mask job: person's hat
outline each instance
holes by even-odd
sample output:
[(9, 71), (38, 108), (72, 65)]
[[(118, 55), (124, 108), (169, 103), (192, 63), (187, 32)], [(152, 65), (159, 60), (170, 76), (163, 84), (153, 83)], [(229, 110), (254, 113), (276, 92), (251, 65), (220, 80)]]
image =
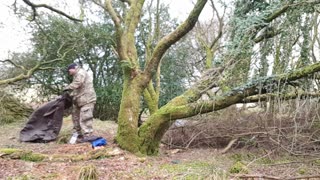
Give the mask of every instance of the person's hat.
[(73, 64), (68, 65), (67, 70), (68, 72), (70, 69), (74, 69), (78, 66), (77, 65), (76, 63), (71, 63)]

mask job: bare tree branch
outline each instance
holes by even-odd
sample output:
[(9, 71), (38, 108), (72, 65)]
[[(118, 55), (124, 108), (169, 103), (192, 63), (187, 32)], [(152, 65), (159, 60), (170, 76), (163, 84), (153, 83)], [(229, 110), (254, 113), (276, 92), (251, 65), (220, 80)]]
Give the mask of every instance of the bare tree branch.
[(280, 94), (269, 94), (271, 93), (258, 95), (248, 97), (244, 99), (241, 103), (248, 103), (253, 102), (266, 101), (270, 99), (270, 100), (278, 98), (280, 98), (283, 100), (297, 99), (297, 98), (301, 99), (310, 98), (318, 98), (320, 97), (320, 93), (316, 93), (302, 92), (294, 92), (296, 93)]
[(129, 36), (134, 34), (137, 27), (140, 21), (139, 20), (142, 12), (142, 8), (145, 0), (134, 0), (136, 1), (132, 1), (131, 7), (126, 17), (126, 21), (128, 26), (127, 25), (128, 29), (127, 31), (130, 35)]
[(13, 65), (15, 67), (19, 68), (23, 70), (26, 70), (24, 66), (19, 65), (11, 60), (9, 59), (5, 59), (7, 60), (0, 60), (1, 63), (9, 62), (8, 63)]
[(145, 83), (148, 83), (150, 78), (151, 78), (153, 72), (156, 72), (156, 70), (159, 65), (161, 59), (164, 54), (170, 47), (172, 45), (178, 41), (179, 40), (193, 28), (196, 23), (201, 12), (207, 2), (207, 0), (198, 0), (192, 11), (186, 20), (172, 32), (166, 36), (162, 38), (158, 44), (155, 48), (154, 52), (150, 61), (147, 65), (144, 71), (146, 79)]
[(19, 75), (15, 76), (15, 77), (2, 80), (0, 80), (0, 85), (7, 84), (8, 84), (19, 81), (21, 80), (30, 78), (33, 73), (40, 67), (40, 63), (37, 63), (33, 68), (29, 69), (26, 73), (22, 73)]
[[(291, 72), (270, 77), (255, 80), (251, 82), (240, 87), (235, 88), (227, 93), (217, 97), (213, 100), (203, 101), (196, 102), (198, 95), (194, 95), (199, 93), (198, 88), (201, 88), (201, 83), (198, 85), (199, 87), (194, 88), (192, 92), (187, 91), (182, 95), (172, 100), (166, 105), (159, 109), (160, 113), (162, 108), (164, 113), (170, 116), (170, 121), (174, 120), (193, 116), (198, 114), (202, 114), (210, 112), (219, 110), (230, 106), (234, 104), (243, 102), (245, 98), (255, 95), (269, 93), (266, 91), (270, 91), (270, 85), (285, 84), (285, 83), (309, 76), (316, 72), (320, 71), (320, 63), (316, 63), (305, 67)], [(171, 110), (171, 106), (176, 106)], [(182, 100), (182, 98), (185, 99), (187, 100)]]
[(84, 21), (79, 19), (78, 19), (71, 16), (67, 14), (62, 11), (52, 7), (46, 4), (35, 4), (28, 0), (23, 0), (26, 4), (32, 8), (33, 12), (33, 16), (32, 20), (36, 20), (35, 19), (37, 15), (37, 8), (45, 8), (50, 10), (67, 18), (73, 21), (80, 22)]
[(50, 67), (39, 67), (38, 70), (54, 70), (56, 68)]
[(119, 0), (124, 3), (128, 3), (130, 6), (132, 4), (132, 0)]
[[(32, 68), (28, 69), (23, 66), (19, 65), (11, 60), (6, 60), (0, 61), (1, 62), (7, 62), (15, 66), (16, 67), (21, 69), (24, 70), (22, 73), (12, 78), (11, 78), (0, 80), (0, 85), (13, 83), (18, 81), (30, 78), (35, 72), (40, 70), (44, 70), (55, 69), (52, 67), (47, 67), (48, 65), (53, 64), (60, 61), (64, 60), (64, 59), (68, 53), (69, 52), (75, 48), (76, 44), (74, 44), (73, 48), (71, 48), (67, 51), (62, 54), (58, 53), (58, 54), (60, 57), (50, 60), (46, 61), (42, 61), (45, 59), (46, 55), (43, 56)], [(63, 43), (59, 49), (59, 50), (63, 48), (64, 46), (64, 44)]]
[(105, 8), (111, 17), (115, 25), (118, 32), (121, 30), (121, 18), (120, 20), (119, 16), (112, 6), (111, 0), (106, 0), (105, 3)]
[(216, 14), (217, 18), (219, 22), (219, 26), (218, 35), (214, 40), (211, 45), (210, 48), (211, 49), (215, 46), (219, 39), (222, 37), (224, 24), (223, 21), (225, 13), (226, 8), (225, 7), (224, 12), (221, 18), (221, 16), (220, 16), (218, 11), (215, 6), (213, 2), (213, 0), (210, 0), (211, 2), (212, 7), (214, 11)]
[(104, 6), (100, 0), (92, 0), (93, 3), (102, 8), (106, 11), (107, 11), (107, 9), (105, 5)]

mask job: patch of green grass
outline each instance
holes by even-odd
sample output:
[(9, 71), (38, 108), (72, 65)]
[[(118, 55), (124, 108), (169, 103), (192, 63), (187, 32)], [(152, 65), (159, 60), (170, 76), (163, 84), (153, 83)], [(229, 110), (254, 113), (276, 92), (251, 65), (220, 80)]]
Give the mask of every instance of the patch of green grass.
[(41, 161), (46, 157), (43, 155), (38, 153), (34, 153), (31, 151), (27, 151), (11, 148), (3, 148), (5, 149), (0, 149), (0, 153), (2, 153), (9, 156), (13, 159), (20, 159), (26, 161), (37, 162)]
[(72, 130), (70, 129), (68, 129), (62, 128), (57, 138), (56, 143), (59, 144), (66, 144), (68, 143), (70, 139), (72, 134)]
[(42, 160), (46, 157), (44, 155), (36, 153), (31, 153), (32, 152), (28, 153), (25, 153), (21, 155), (21, 160), (35, 162), (37, 162), (44, 161)]
[(8, 177), (7, 180), (35, 180), (36, 178), (29, 175), (20, 175), (18, 176), (12, 177)]
[(95, 159), (100, 160), (98, 159), (103, 159), (111, 157), (112, 156), (107, 153), (113, 150), (111, 149), (113, 148), (106, 148), (102, 149), (94, 151), (89, 152), (90, 158), (91, 159)]
[(234, 165), (230, 167), (229, 172), (233, 174), (243, 173), (247, 174), (245, 173), (248, 173), (248, 169), (247, 168), (241, 161), (237, 161)]
[(46, 175), (45, 175), (40, 178), (43, 179), (47, 179), (45, 180), (52, 179), (57, 179), (59, 176), (59, 174), (55, 173), (51, 173)]
[(257, 163), (262, 164), (272, 164), (275, 162), (273, 160), (267, 157), (263, 157), (265, 158), (262, 158), (258, 160), (257, 159)]
[(274, 159), (267, 157), (262, 158), (258, 160), (257, 161), (258, 164), (266, 164), (264, 165), (272, 164), (276, 164), (289, 163), (291, 161), (295, 161), (295, 160), (291, 158), (293, 157), (282, 156), (280, 157), (276, 157), (278, 158)]
[(263, 164), (282, 164), (289, 163), (293, 161), (297, 161), (298, 160), (297, 157), (288, 155), (289, 154), (280, 154), (276, 156), (262, 158), (262, 159), (257, 161), (258, 163)]
[(186, 171), (191, 169), (196, 170), (201, 169), (205, 169), (211, 166), (210, 165), (210, 164), (206, 162), (197, 162), (183, 163), (175, 162), (172, 164), (166, 164), (162, 166), (162, 169), (164, 169), (171, 173), (176, 172), (181, 172)]
[(129, 173), (125, 172), (127, 173), (123, 174), (121, 178), (119, 176), (119, 179), (163, 179), (163, 177), (167, 177), (168, 180), (169, 178), (167, 174), (168, 174), (166, 170), (158, 169), (156, 165), (156, 167), (153, 167), (153, 166), (149, 164), (144, 167), (140, 167), (135, 169)]
[(238, 161), (242, 161), (243, 159), (243, 155), (241, 154), (235, 153), (237, 154), (232, 154), (230, 157), (231, 159), (237, 162)]
[[(265, 156), (265, 154), (266, 152), (262, 150), (262, 151), (259, 150), (252, 153), (236, 153), (229, 156), (229, 158), (235, 162), (235, 163), (237, 162), (248, 163), (254, 161), (255, 164), (265, 164), (263, 165), (276, 164), (287, 163), (291, 161), (296, 161), (296, 158), (289, 156), (285, 154), (277, 155), (277, 156), (273, 158), (273, 156)], [(319, 164), (320, 166), (320, 162), (319, 160)]]
[(317, 129), (319, 129), (320, 127), (320, 121), (319, 120), (315, 120), (312, 125), (312, 128)]
[(32, 153), (31, 151), (25, 151), (17, 149), (12, 148), (9, 148), (5, 149), (0, 149), (0, 153), (2, 153), (9, 156), (14, 159), (20, 159), (26, 161), (37, 162), (42, 161), (45, 157), (44, 155), (36, 153)]
[(87, 156), (86, 158), (86, 155), (73, 155), (71, 156), (70, 157), (71, 161), (73, 162), (77, 162), (86, 160)]
[(11, 115), (7, 115), (0, 118), (0, 125), (3, 125), (12, 123), (16, 121), (17, 121), (17, 117), (16, 119), (15, 117)]
[(251, 161), (255, 159), (257, 157), (253, 154), (249, 153), (234, 153), (236, 154), (232, 154), (230, 157), (230, 159), (231, 159), (236, 162), (239, 161)]
[(300, 175), (305, 175), (307, 173), (307, 169), (305, 168), (300, 168), (299, 167), (298, 172)]
[[(167, 172), (168, 173), (173, 175), (173, 179), (180, 179), (182, 178), (187, 180), (198, 179), (208, 179), (206, 178), (215, 179), (227, 179), (227, 175), (224, 171), (219, 170), (213, 165), (207, 162), (203, 162), (198, 161), (198, 162), (179, 163), (179, 162), (175, 164), (168, 164), (162, 165), (161, 170), (163, 170)], [(215, 177), (218, 176), (220, 177)]]
[(3, 148), (5, 149), (0, 149), (0, 153), (1, 153), (5, 154), (10, 155), (19, 151), (22, 151), (17, 149), (11, 148)]
[(318, 159), (312, 162), (314, 163), (314, 164), (318, 166), (320, 166), (320, 160)]

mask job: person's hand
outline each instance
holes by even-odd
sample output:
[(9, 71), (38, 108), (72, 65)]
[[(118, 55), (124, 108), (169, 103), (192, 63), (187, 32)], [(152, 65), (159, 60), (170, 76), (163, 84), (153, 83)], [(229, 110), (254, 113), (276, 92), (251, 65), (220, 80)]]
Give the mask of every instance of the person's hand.
[(63, 89), (63, 93), (68, 93), (72, 90), (67, 87), (64, 87)]

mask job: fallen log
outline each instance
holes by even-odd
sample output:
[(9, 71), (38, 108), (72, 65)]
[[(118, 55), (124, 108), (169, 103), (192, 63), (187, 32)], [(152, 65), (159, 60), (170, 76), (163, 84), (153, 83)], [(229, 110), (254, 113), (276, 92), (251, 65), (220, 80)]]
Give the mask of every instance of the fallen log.
[(123, 154), (123, 151), (117, 148), (104, 148), (90, 151), (89, 153), (79, 155), (73, 154), (46, 154), (38, 153), (28, 150), (17, 149), (9, 148), (2, 148), (4, 149), (0, 149), (0, 158), (5, 159), (3, 158), (10, 159), (18, 159), (26, 161), (37, 162), (60, 162), (69, 161), (74, 162), (91, 160), (96, 159), (107, 158)]

